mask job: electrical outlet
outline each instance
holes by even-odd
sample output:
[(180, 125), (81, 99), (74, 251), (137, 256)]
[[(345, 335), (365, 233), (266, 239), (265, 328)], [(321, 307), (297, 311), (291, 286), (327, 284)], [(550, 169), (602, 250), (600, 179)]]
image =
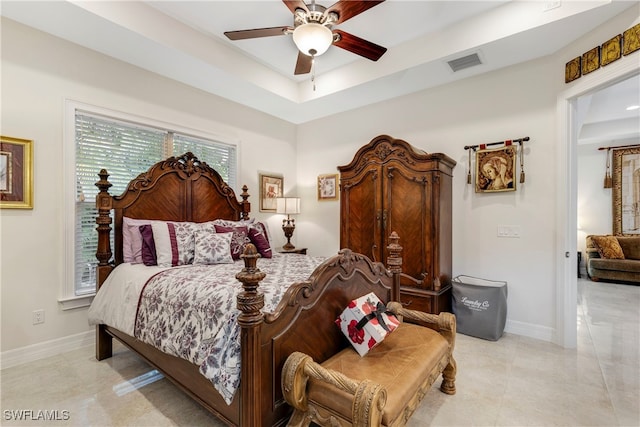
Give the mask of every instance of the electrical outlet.
[(32, 317), (33, 323), (34, 325), (39, 324), (41, 324), (45, 322), (45, 311), (42, 309), (38, 310), (36, 310), (32, 312)]
[(561, 7), (562, 3), (561, 1), (546, 1), (544, 4), (543, 12), (544, 10), (544, 12), (548, 11)]
[(502, 225), (497, 227), (497, 236), (499, 237), (512, 238), (520, 238), (521, 231), (520, 230), (520, 226), (504, 225)]

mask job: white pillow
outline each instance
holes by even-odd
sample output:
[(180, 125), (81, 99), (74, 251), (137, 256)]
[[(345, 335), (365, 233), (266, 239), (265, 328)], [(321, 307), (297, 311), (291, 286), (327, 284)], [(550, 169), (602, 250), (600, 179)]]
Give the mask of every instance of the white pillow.
[(157, 260), (158, 267), (170, 267), (188, 264), (192, 264), (194, 257), (194, 237), (195, 223), (187, 222), (152, 221), (151, 223), (156, 250)]
[(215, 228), (213, 233), (205, 230), (196, 230), (194, 234), (195, 246), (195, 251), (193, 265), (207, 265), (233, 263), (234, 261), (231, 255), (230, 247), (233, 233), (215, 233)]

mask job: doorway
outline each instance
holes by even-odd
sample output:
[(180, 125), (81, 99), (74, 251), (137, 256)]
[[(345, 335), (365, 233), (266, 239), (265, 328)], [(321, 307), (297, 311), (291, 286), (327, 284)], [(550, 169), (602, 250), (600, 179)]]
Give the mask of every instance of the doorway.
[(577, 106), (579, 97), (593, 93), (640, 73), (637, 62), (628, 59), (613, 63), (597, 72), (583, 78), (558, 96), (557, 105), (558, 134), (557, 171), (558, 180), (557, 245), (556, 255), (558, 260), (557, 278), (556, 332), (555, 343), (567, 348), (575, 348), (577, 344), (577, 279), (575, 266), (577, 262), (577, 160), (578, 119)]

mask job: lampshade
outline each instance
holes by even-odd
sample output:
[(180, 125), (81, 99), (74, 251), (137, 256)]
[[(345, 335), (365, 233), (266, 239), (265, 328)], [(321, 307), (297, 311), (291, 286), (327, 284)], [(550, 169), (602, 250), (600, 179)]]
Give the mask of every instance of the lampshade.
[(310, 56), (318, 56), (323, 54), (333, 42), (333, 35), (331, 30), (325, 26), (320, 24), (311, 22), (297, 26), (293, 33), (293, 40), (301, 53)]
[(300, 214), (300, 198), (292, 198), (286, 197), (288, 198), (276, 198), (276, 213), (281, 214)]

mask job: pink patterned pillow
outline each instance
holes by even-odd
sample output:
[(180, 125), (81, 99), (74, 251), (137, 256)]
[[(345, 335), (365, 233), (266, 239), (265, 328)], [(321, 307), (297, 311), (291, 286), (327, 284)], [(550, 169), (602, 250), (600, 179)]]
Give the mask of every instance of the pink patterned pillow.
[(245, 226), (227, 227), (225, 226), (215, 225), (216, 233), (233, 233), (230, 248), (231, 255), (234, 260), (240, 259), (240, 256), (244, 251), (246, 244), (251, 242), (248, 236), (248, 228)]
[(136, 264), (143, 263), (142, 254), (142, 237), (138, 228), (143, 225), (147, 225), (151, 224), (151, 220), (141, 219), (134, 219), (127, 217), (123, 217), (122, 231), (123, 239), (123, 262), (132, 263)]
[(262, 222), (258, 222), (253, 224), (249, 228), (249, 237), (251, 241), (256, 247), (258, 251), (263, 258), (272, 258), (272, 251), (266, 230)]
[(193, 263), (194, 253), (194, 234), (195, 224), (188, 222), (176, 222), (152, 221), (151, 223), (155, 245), (157, 258), (157, 265), (163, 267), (170, 267), (189, 264)]

